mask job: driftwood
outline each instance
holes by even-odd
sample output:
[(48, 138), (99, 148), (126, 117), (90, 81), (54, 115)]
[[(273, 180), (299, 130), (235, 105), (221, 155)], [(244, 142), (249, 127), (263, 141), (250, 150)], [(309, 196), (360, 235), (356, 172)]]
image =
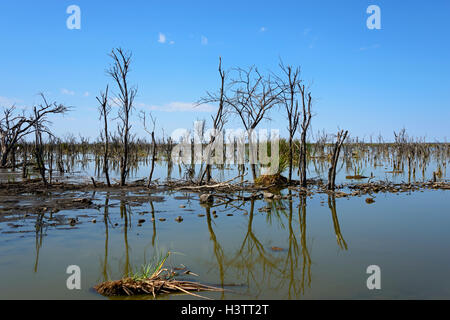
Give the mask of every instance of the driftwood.
[(174, 188), (174, 190), (195, 190), (225, 188), (232, 188), (243, 184), (249, 181), (246, 180), (242, 181), (235, 184), (231, 184), (232, 181), (234, 181), (239, 178), (243, 177), (243, 175), (240, 175), (232, 179), (219, 183), (213, 184), (197, 185), (191, 186), (193, 185), (184, 185), (177, 187)]

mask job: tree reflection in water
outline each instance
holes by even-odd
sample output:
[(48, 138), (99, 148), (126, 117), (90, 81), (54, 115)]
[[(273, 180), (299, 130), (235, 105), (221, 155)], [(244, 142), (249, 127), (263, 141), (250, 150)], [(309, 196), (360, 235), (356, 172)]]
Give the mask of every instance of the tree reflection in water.
[[(271, 226), (274, 222), (283, 230), (287, 230), (287, 248), (281, 252), (275, 253), (265, 246), (255, 233), (253, 227), (255, 216), (255, 200), (250, 200), (248, 218), (246, 230), (239, 248), (234, 252), (225, 252), (219, 241), (213, 229), (210, 208), (206, 208), (206, 213), (208, 229), (213, 246), (213, 251), (215, 255), (222, 287), (227, 285), (223, 283), (226, 276), (234, 276), (235, 281), (244, 283), (247, 288), (245, 293), (257, 298), (265, 291), (273, 289), (280, 290), (287, 287), (287, 295), (288, 299), (298, 298), (305, 294), (305, 288), (311, 288), (312, 275), (311, 268), (312, 261), (307, 241), (307, 224), (306, 220), (307, 204), (307, 197), (302, 193), (298, 195), (298, 216), (294, 216), (294, 202), (295, 196), (289, 191), (292, 200), (274, 200), (268, 201), (267, 206), (271, 208), (266, 213), (266, 223)], [(339, 247), (346, 250), (347, 245), (342, 235), (336, 211), (336, 203), (334, 197), (329, 196), (329, 205), (332, 215), (334, 229)], [(243, 201), (237, 208), (242, 208), (246, 201)]]
[(340, 248), (344, 250), (347, 250), (347, 245), (341, 233), (340, 227), (336, 211), (336, 203), (335, 196), (333, 195), (329, 195), (328, 198), (328, 205), (330, 209), (332, 216), (334, 228), (336, 236), (337, 242)]
[(103, 218), (105, 229), (105, 238), (104, 253), (104, 257), (101, 262), (101, 266), (102, 281), (106, 281), (110, 280), (110, 269), (108, 264), (108, 260), (109, 234), (109, 226), (110, 224), (112, 228), (111, 222), (109, 216), (109, 198), (110, 196), (108, 192), (105, 195), (105, 200), (104, 207)]
[[(273, 224), (286, 235), (285, 240), (277, 240), (286, 243), (281, 251), (269, 247), (270, 235), (258, 235), (254, 228), (256, 218), (258, 214), (256, 204), (261, 200), (243, 200), (238, 203), (213, 204), (213, 208), (225, 205), (224, 211), (229, 213), (231, 209), (242, 212), (248, 207), (248, 212), (243, 236), (238, 245), (234, 247), (228, 244), (224, 247), (219, 241), (210, 206), (205, 206), (207, 228), (212, 246), (215, 262), (211, 261), (217, 270), (220, 281), (220, 286), (225, 289), (231, 285), (242, 284), (247, 289), (240, 293), (257, 298), (269, 295), (271, 291), (286, 292), (288, 300), (299, 298), (305, 294), (305, 288), (311, 288), (312, 277), (310, 247), (307, 240), (307, 196), (302, 193), (295, 195), (290, 189), (288, 199), (272, 200), (267, 200), (264, 208), (259, 208), (260, 214), (265, 214), (265, 224), (270, 231)], [(125, 249), (125, 257), (119, 261), (119, 268), (123, 276), (130, 276), (133, 270), (130, 261), (130, 247), (128, 241), (128, 230), (131, 226), (131, 206), (121, 199), (120, 204), (120, 216), (123, 221), (123, 237)], [(336, 209), (336, 199), (329, 195), (328, 203), (331, 213), (338, 246), (343, 250), (347, 250), (347, 244), (342, 236)], [(105, 201), (104, 217), (105, 229), (105, 254), (102, 263), (102, 273), (104, 281), (109, 280), (110, 273), (108, 265), (108, 212), (109, 196), (107, 195)], [(156, 234), (155, 211), (152, 200), (150, 203), (153, 231), (151, 246), (155, 248)], [(225, 283), (226, 278), (232, 278), (234, 283)], [(294, 208), (299, 208), (296, 215)], [(220, 298), (225, 298), (225, 291)]]
[(36, 273), (38, 269), (39, 259), (40, 248), (42, 248), (44, 231), (43, 232), (44, 223), (43, 221), (45, 213), (43, 212), (37, 215), (35, 226), (35, 244), (36, 254), (34, 267), (33, 269), (35, 273)]
[(130, 205), (125, 203), (125, 201), (121, 199), (120, 202), (120, 216), (124, 221), (124, 226), (123, 231), (124, 235), (125, 255), (125, 261), (123, 265), (124, 265), (122, 273), (124, 277), (127, 277), (131, 275), (132, 270), (130, 262), (130, 256), (129, 252), (130, 250), (128, 242), (128, 228), (132, 229), (131, 228), (131, 210)]

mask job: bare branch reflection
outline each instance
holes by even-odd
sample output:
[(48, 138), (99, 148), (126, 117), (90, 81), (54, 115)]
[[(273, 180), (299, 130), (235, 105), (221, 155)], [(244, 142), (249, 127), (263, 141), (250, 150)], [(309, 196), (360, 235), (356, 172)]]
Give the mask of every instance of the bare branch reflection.
[(336, 203), (335, 196), (329, 195), (328, 198), (328, 205), (331, 211), (332, 215), (333, 223), (336, 236), (337, 242), (339, 246), (342, 250), (347, 250), (347, 245), (341, 233), (340, 227), (336, 211)]

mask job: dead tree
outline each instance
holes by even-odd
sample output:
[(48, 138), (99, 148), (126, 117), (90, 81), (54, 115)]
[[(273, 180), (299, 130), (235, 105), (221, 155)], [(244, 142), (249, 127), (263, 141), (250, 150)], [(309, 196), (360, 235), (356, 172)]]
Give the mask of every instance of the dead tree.
[(141, 118), (144, 126), (144, 130), (151, 135), (152, 143), (152, 157), (151, 168), (148, 181), (147, 187), (150, 188), (156, 159), (157, 147), (155, 137), (155, 135), (156, 119), (154, 118), (153, 117), (151, 113), (149, 115), (152, 123), (152, 127), (150, 131), (147, 127), (146, 120), (146, 113), (141, 111)]
[(301, 125), (301, 134), (299, 164), (299, 171), (300, 185), (305, 188), (307, 187), (307, 180), (306, 176), (307, 166), (307, 148), (306, 137), (311, 121), (312, 114), (311, 113), (311, 106), (312, 102), (311, 93), (306, 89), (304, 85), (298, 84), (298, 87), (300, 91), (302, 107), (302, 111), (303, 117)]
[(44, 95), (40, 94), (45, 104), (36, 105), (36, 113), (26, 115), (24, 111), (18, 114), (17, 115), (15, 105), (8, 108), (3, 108), (3, 116), (0, 120), (0, 150), (1, 154), (0, 163), (0, 167), (4, 167), (7, 165), (9, 156), (17, 146), (18, 141), (27, 135), (33, 132), (34, 129), (37, 122), (45, 122), (48, 115), (51, 114), (62, 114), (67, 112), (69, 108), (60, 104), (52, 103), (51, 104), (47, 102)]
[[(38, 168), (41, 178), (43, 182), (47, 188), (48, 184), (45, 174), (46, 170), (44, 160), (44, 154), (42, 136), (42, 130), (41, 121), (40, 123), (39, 121), (34, 123), (35, 142), (34, 155), (36, 160), (36, 164)], [(33, 111), (36, 118), (37, 116), (37, 108), (35, 107), (34, 106)]]
[(218, 93), (213, 93), (207, 92), (206, 97), (201, 98), (196, 105), (199, 105), (209, 103), (218, 103), (218, 108), (215, 116), (210, 116), (212, 117), (214, 133), (211, 138), (207, 147), (208, 152), (207, 157), (205, 170), (201, 176), (200, 183), (202, 183), (206, 174), (206, 182), (209, 183), (211, 179), (211, 167), (210, 160), (211, 156), (210, 147), (214, 144), (216, 137), (217, 133), (222, 131), (226, 122), (226, 116), (228, 112), (227, 104), (226, 91), (226, 72), (222, 68), (221, 57), (219, 57), (219, 65), (218, 69), (220, 80), (220, 89)]
[[(236, 69), (238, 75), (231, 83), (233, 96), (229, 99), (227, 99), (227, 103), (232, 107), (233, 111), (237, 114), (249, 136), (249, 141), (250, 153), (255, 152), (256, 148), (252, 140), (252, 136), (255, 129), (262, 120), (267, 118), (268, 111), (279, 102), (278, 97), (280, 93), (271, 81), (270, 77), (266, 78), (253, 66), (245, 70), (240, 68)], [(256, 179), (256, 159), (252, 159), (253, 163), (251, 164), (253, 179)]]
[[(25, 179), (26, 179), (28, 174), (27, 171), (27, 162), (28, 160), (27, 149), (25, 146), (23, 149), (23, 154), (22, 171), (22, 178)], [(25, 144), (23, 143), (25, 142), (21, 141), (23, 145)]]
[(329, 168), (328, 175), (328, 180), (327, 189), (332, 191), (335, 189), (335, 185), (336, 169), (338, 161), (340, 150), (347, 136), (348, 132), (349, 131), (340, 130), (337, 134), (336, 142), (333, 149), (331, 161), (331, 167)]
[(116, 95), (116, 100), (119, 107), (118, 115), (119, 123), (117, 127), (117, 131), (122, 145), (122, 154), (120, 160), (120, 185), (124, 187), (129, 171), (129, 160), (130, 144), (132, 139), (131, 130), (130, 117), (134, 108), (134, 99), (137, 93), (137, 89), (128, 86), (128, 76), (130, 71), (131, 53), (125, 53), (122, 48), (112, 49), (110, 56), (113, 60), (113, 63), (107, 72), (114, 80), (118, 88), (118, 92)]
[(292, 178), (294, 147), (293, 143), (294, 137), (298, 127), (300, 116), (298, 100), (298, 96), (301, 82), (300, 75), (300, 68), (294, 68), (291, 66), (285, 66), (281, 60), (279, 65), (284, 78), (276, 76), (276, 82), (280, 92), (280, 102), (286, 113), (288, 120), (289, 148), (289, 157), (288, 155), (289, 166), (288, 181), (291, 182)]
[(59, 173), (62, 174), (64, 173), (63, 153), (63, 148), (61, 139), (57, 139), (57, 154), (56, 165), (57, 163)]
[(102, 92), (100, 93), (100, 97), (95, 97), (99, 103), (99, 108), (100, 120), (104, 119), (103, 120), (103, 126), (104, 124), (103, 132), (104, 138), (103, 136), (104, 142), (104, 155), (103, 172), (104, 172), (108, 187), (112, 186), (111, 185), (109, 175), (109, 145), (108, 122), (108, 116), (111, 110), (108, 100), (108, 87), (107, 85), (104, 93)]

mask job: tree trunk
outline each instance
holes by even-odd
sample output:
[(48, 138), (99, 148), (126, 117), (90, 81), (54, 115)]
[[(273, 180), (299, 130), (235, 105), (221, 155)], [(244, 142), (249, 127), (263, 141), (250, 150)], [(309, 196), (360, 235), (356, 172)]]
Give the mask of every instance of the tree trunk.
[(154, 131), (153, 130), (151, 134), (152, 140), (152, 158), (151, 169), (149, 177), (149, 179), (147, 187), (151, 187), (150, 186), (152, 180), (152, 176), (154, 171), (154, 167), (156, 158), (156, 143), (154, 133)]
[(348, 131), (343, 132), (343, 130), (337, 133), (337, 140), (334, 147), (332, 157), (331, 167), (329, 168), (327, 189), (333, 191), (334, 191), (335, 187), (335, 185), (336, 169), (339, 157), (340, 150), (344, 141), (345, 140), (348, 133)]
[(8, 153), (7, 150), (2, 150), (1, 163), (1, 167), (5, 167), (7, 164), (8, 157)]
[(307, 187), (306, 170), (306, 154), (307, 150), (306, 145), (306, 132), (302, 132), (301, 137), (301, 142), (299, 160), (299, 174), (300, 186), (305, 188)]
[(291, 135), (289, 138), (289, 167), (288, 182), (290, 183), (292, 180), (293, 161), (293, 139)]

